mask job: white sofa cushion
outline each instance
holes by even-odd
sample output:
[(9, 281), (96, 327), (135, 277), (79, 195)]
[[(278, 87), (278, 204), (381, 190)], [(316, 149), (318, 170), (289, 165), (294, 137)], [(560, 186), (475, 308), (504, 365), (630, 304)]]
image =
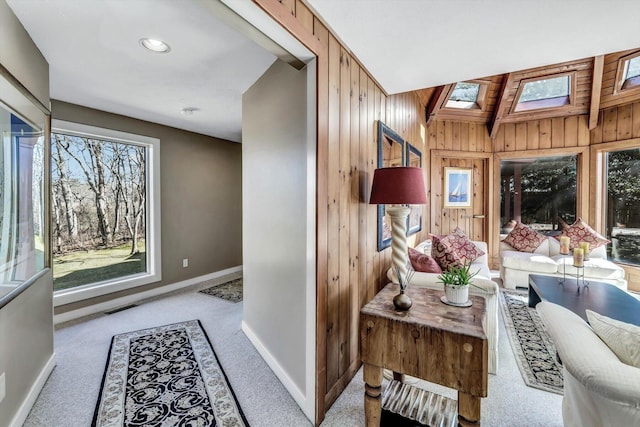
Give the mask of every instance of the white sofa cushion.
[[(548, 256), (550, 252), (550, 238), (546, 238), (538, 247), (533, 253), (536, 254), (540, 254)], [(514, 252), (519, 252), (513, 247), (504, 241), (504, 235), (501, 235), (501, 238), (499, 250), (500, 253), (507, 251)]]
[(547, 256), (541, 254), (512, 251), (505, 251), (500, 253), (501, 259), (501, 266), (504, 268), (509, 268), (519, 270), (525, 270), (535, 274), (536, 273), (555, 273), (558, 269), (557, 263), (552, 259)]
[(594, 332), (584, 320), (564, 307), (543, 300), (536, 307), (563, 363), (564, 377), (563, 424), (568, 427), (635, 426), (640, 424), (640, 369), (622, 363), (616, 356)]
[(600, 338), (616, 355), (622, 362), (640, 369), (640, 327), (613, 319), (599, 314), (587, 309), (586, 314), (592, 328)]
[[(580, 271), (580, 275), (584, 274), (585, 278), (608, 279), (624, 279), (625, 273), (624, 269), (612, 262), (602, 258), (594, 258), (592, 257), (584, 261), (584, 272)], [(577, 275), (579, 269), (573, 266), (573, 257), (557, 255), (551, 258), (558, 264), (557, 271), (560, 274)]]

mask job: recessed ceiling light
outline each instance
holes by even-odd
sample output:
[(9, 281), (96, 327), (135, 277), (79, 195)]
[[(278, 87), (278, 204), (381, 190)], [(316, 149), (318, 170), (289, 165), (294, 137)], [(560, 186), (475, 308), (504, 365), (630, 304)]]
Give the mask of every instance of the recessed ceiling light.
[(143, 38), (138, 41), (143, 47), (154, 52), (159, 53), (169, 53), (170, 49), (169, 45), (164, 42), (160, 40), (149, 38)]

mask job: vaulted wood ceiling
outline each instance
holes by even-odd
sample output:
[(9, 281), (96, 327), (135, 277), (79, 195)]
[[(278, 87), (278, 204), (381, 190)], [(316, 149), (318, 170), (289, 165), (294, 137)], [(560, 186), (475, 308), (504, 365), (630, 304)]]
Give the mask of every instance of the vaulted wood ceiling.
[[(431, 125), (435, 119), (486, 123), (492, 138), (496, 135), (501, 124), (573, 115), (589, 115), (589, 129), (597, 127), (600, 110), (640, 100), (640, 86), (620, 91), (621, 68), (626, 59), (640, 53), (639, 48), (614, 53), (519, 71), (475, 79), (466, 81), (482, 84), (487, 95), (478, 108), (472, 109), (451, 108), (446, 106), (450, 96), (457, 82), (437, 87), (418, 90), (417, 94), (425, 107), (427, 126)], [(557, 76), (566, 74), (572, 75), (572, 84), (571, 103), (560, 107), (546, 108), (524, 111), (515, 111), (518, 92), (524, 84), (532, 79)]]

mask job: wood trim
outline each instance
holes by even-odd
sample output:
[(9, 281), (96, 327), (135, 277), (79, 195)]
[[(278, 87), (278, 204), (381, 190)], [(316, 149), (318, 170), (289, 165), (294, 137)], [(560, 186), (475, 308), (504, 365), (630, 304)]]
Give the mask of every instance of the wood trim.
[(597, 126), (598, 122), (601, 93), (604, 62), (604, 55), (595, 56), (594, 59), (592, 86), (589, 120), (589, 130), (593, 130)]
[[(518, 83), (518, 89), (509, 110), (509, 115), (516, 116), (531, 114), (532, 112), (561, 111), (575, 108), (576, 100), (577, 76), (577, 70), (570, 70), (572, 71), (559, 72), (541, 76), (521, 79)], [(518, 100), (519, 100), (525, 85), (532, 82), (551, 79), (560, 78), (566, 76), (570, 76), (569, 102), (561, 106), (553, 106), (527, 109), (519, 111), (515, 111), (519, 104)], [(543, 102), (544, 100), (532, 101), (530, 102)]]
[(634, 86), (623, 90), (623, 86), (625, 82), (624, 77), (624, 73), (625, 65), (626, 61), (630, 60), (636, 57), (640, 56), (640, 50), (628, 54), (618, 59), (617, 63), (615, 80), (613, 88), (613, 95), (618, 95), (624, 93), (626, 94), (640, 92), (640, 86)]
[(625, 270), (625, 275), (628, 282), (628, 290), (638, 292), (640, 292), (640, 267), (634, 266), (627, 264), (617, 264)]
[(442, 105), (443, 101), (446, 97), (452, 85), (448, 84), (450, 85), (439, 86), (435, 89), (431, 96), (428, 104), (426, 107), (426, 125), (428, 126), (435, 120), (436, 116)]
[(498, 132), (498, 129), (503, 118), (504, 109), (506, 108), (506, 103), (509, 96), (509, 92), (507, 89), (510, 84), (512, 80), (512, 73), (504, 74), (500, 92), (499, 100), (495, 108), (494, 113), (492, 118), (487, 125), (490, 135), (491, 139), (495, 138)]
[[(327, 49), (325, 48), (317, 54), (317, 138), (316, 159), (317, 163), (316, 178), (316, 313), (316, 403), (315, 424), (319, 425), (323, 419), (326, 408), (324, 401), (324, 397), (326, 393), (326, 366), (327, 344), (326, 339), (327, 319), (328, 277), (328, 209), (327, 205), (328, 193), (328, 186), (326, 175), (328, 168), (328, 139), (329, 131), (328, 127), (329, 93), (329, 69)], [(328, 40), (319, 41), (323, 47), (328, 46)]]
[(451, 157), (472, 158), (476, 159), (491, 158), (494, 153), (488, 152), (478, 152), (447, 150), (431, 150), (431, 155), (434, 157)]
[(292, 10), (276, 0), (251, 0), (258, 6), (268, 15), (270, 16), (286, 30), (307, 48), (317, 55), (321, 54), (326, 47), (306, 29), (300, 21), (292, 14)]
[(640, 145), (640, 138), (634, 138), (625, 140), (595, 144), (590, 146), (591, 161), (590, 165), (592, 190), (589, 197), (594, 201), (591, 206), (591, 210), (595, 230), (604, 235), (606, 232), (605, 228), (606, 222), (604, 204), (606, 197), (606, 190), (603, 180), (605, 170), (604, 157), (604, 153), (611, 151), (618, 151), (632, 149), (637, 149)]

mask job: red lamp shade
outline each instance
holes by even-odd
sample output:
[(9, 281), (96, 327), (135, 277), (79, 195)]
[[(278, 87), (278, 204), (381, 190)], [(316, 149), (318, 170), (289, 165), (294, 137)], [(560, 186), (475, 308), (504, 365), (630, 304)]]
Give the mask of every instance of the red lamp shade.
[(424, 184), (423, 173), (422, 168), (412, 167), (391, 167), (376, 169), (374, 172), (373, 182), (369, 204), (426, 204), (426, 192)]

